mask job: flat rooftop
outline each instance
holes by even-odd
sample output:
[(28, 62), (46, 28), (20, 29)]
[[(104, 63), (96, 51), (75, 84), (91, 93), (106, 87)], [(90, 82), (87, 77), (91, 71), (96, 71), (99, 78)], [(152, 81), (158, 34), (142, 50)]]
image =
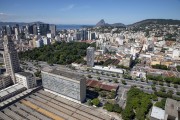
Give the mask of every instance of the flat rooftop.
[[(65, 71), (61, 69), (48, 69), (48, 71), (44, 70), (43, 71), (57, 75), (69, 78), (75, 80), (79, 81), (85, 78), (84, 76), (77, 73), (73, 73), (70, 71)], [(47, 69), (47, 68), (46, 67), (46, 69)]]
[(0, 90), (0, 98), (3, 97), (7, 96), (7, 95), (19, 90), (25, 88), (24, 86), (19, 84), (15, 84), (15, 85), (10, 86), (4, 89)]
[(165, 111), (162, 109), (158, 107), (154, 106), (152, 108), (151, 117), (155, 118), (159, 120), (163, 120), (164, 119)]
[(23, 76), (32, 76), (34, 74), (27, 72), (19, 72), (14, 74), (19, 74)]
[(98, 87), (104, 90), (110, 91), (114, 90), (115, 92), (117, 90), (119, 86), (115, 84), (114, 85), (112, 84), (108, 84), (104, 82), (102, 82), (95, 80), (88, 80), (87, 79), (86, 84), (88, 87), (94, 87), (92, 88)]
[(110, 67), (99, 66), (96, 66), (92, 67), (93, 69), (105, 71), (112, 72), (114, 72), (122, 74), (123, 73), (123, 69), (121, 69)]
[(180, 106), (180, 101), (172, 100), (174, 99), (167, 98), (165, 108), (165, 113), (172, 116), (178, 117), (178, 110)]
[(54, 120), (52, 119), (59, 120), (110, 120), (111, 118), (107, 114), (97, 111), (96, 108), (83, 105), (66, 99), (59, 96), (43, 90), (40, 90), (38, 91), (11, 105), (0, 111), (0, 119), (7, 120), (18, 120), (22, 119), (39, 120)]

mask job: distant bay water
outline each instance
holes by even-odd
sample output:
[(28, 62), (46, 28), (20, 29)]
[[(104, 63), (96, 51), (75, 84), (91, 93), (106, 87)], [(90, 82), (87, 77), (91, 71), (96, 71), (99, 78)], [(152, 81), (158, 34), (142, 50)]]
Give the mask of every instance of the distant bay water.
[(95, 25), (56, 25), (57, 30), (70, 29), (78, 29), (86, 27), (93, 27)]

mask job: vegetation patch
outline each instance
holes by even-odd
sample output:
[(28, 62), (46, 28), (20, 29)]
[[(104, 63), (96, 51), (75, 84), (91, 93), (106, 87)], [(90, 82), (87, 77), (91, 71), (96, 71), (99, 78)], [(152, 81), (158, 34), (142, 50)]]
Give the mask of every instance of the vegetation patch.
[(151, 100), (152, 96), (146, 93), (145, 93), (139, 89), (137, 88), (132, 87), (128, 92), (127, 95), (127, 99), (126, 106), (122, 113), (122, 116), (124, 120), (130, 120), (135, 118), (139, 120), (145, 120), (146, 116), (146, 115), (149, 111), (149, 109), (150, 109), (152, 105)]
[(86, 56), (86, 50), (90, 45), (90, 44), (78, 42), (72, 42), (66, 43), (64, 42), (58, 43), (57, 42), (51, 45), (46, 45), (42, 47), (38, 48), (34, 48), (33, 50), (29, 50), (24, 52), (20, 52), (19, 55), (20, 59), (23, 60), (32, 60), (45, 61), (49, 63), (50, 64), (70, 64), (74, 62), (79, 63), (84, 63), (83, 57)]

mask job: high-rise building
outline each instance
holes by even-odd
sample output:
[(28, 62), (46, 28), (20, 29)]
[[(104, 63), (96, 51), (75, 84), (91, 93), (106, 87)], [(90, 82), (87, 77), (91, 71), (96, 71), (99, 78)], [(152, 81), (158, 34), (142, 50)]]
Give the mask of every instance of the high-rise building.
[(86, 96), (86, 78), (83, 76), (77, 73), (73, 73), (65, 71), (58, 69), (60, 70), (54, 69), (55, 70), (48, 68), (44, 68), (42, 72), (41, 70), (42, 78), (42, 84), (45, 90), (47, 90), (51, 92), (56, 93), (68, 99), (73, 100), (80, 101), (78, 102), (83, 102), (85, 100)]
[(30, 34), (33, 34), (33, 25), (29, 25), (31, 26), (27, 26), (28, 30), (29, 35)]
[(11, 37), (6, 35), (5, 37), (4, 35), (4, 44), (3, 42), (4, 47), (4, 51), (3, 55), (4, 61), (6, 68), (6, 73), (10, 75), (12, 79), (14, 84), (15, 84), (15, 78), (14, 74), (15, 72), (19, 72), (20, 71), (20, 67), (17, 51), (16, 52), (14, 44), (13, 42), (11, 38)]
[(6, 35), (7, 33), (7, 31), (6, 26), (2, 26), (2, 35)]
[(41, 38), (37, 40), (36, 43), (36, 47), (42, 47), (44, 45), (43, 40), (42, 38)]
[(91, 31), (88, 30), (88, 40), (91, 40)]
[(81, 34), (82, 33), (78, 32), (76, 34), (76, 40), (81, 40)]
[(49, 45), (51, 43), (49, 38), (45, 37), (42, 38), (43, 42), (43, 45)]
[(82, 29), (84, 30), (81, 30), (81, 40), (88, 40), (88, 31), (86, 29)]
[(94, 47), (88, 47), (87, 50), (87, 67), (93, 67), (94, 65)]
[(38, 34), (37, 29), (37, 25), (35, 23), (33, 26), (33, 34), (37, 35)]
[(12, 30), (11, 26), (7, 25), (6, 26), (7, 35), (11, 35), (12, 34)]
[(0, 30), (0, 35), (1, 39), (3, 35), (3, 30), (1, 28)]
[(87, 34), (88, 36), (88, 40), (95, 40), (95, 32), (92, 32), (88, 30)]
[(54, 25), (50, 25), (50, 30), (52, 35), (53, 34), (55, 37), (56, 35), (56, 26)]
[(19, 34), (19, 28), (15, 27), (15, 35), (18, 36)]
[(38, 35), (47, 35), (47, 34), (49, 31), (49, 24), (37, 24), (37, 31)]
[(93, 32), (92, 31), (90, 35), (91, 37), (90, 41), (91, 40), (95, 40), (96, 38), (96, 34)]
[(19, 28), (17, 27), (15, 27), (15, 34), (16, 40), (19, 40)]

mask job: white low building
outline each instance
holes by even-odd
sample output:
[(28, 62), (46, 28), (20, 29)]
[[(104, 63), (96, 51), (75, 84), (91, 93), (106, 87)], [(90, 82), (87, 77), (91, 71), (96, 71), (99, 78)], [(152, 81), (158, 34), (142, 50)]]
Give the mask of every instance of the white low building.
[(24, 72), (17, 72), (19, 73), (15, 73), (16, 83), (20, 84), (27, 88), (27, 89), (36, 87), (36, 82), (35, 77), (32, 73)]
[(121, 69), (110, 67), (99, 66), (96, 66), (92, 67), (93, 69), (103, 71), (111, 72), (123, 74), (123, 70)]
[(153, 105), (150, 117), (150, 120), (164, 120), (165, 112), (166, 111), (158, 107), (154, 106)]
[(43, 44), (45, 45), (49, 45), (51, 43), (49, 38), (45, 37), (41, 38), (43, 39)]
[(55, 36), (53, 34), (49, 33), (47, 33), (47, 38), (53, 38)]
[(134, 78), (141, 78), (145, 80), (146, 80), (146, 73), (142, 71), (131, 71), (131, 76)]

